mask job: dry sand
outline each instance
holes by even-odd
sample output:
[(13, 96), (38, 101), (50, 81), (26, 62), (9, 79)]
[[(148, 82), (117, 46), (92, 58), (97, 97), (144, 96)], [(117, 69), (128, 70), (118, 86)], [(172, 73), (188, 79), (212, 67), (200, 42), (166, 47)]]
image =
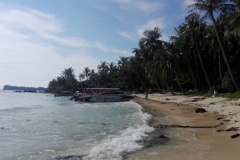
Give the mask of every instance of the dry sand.
[[(219, 124), (224, 122), (224, 124), (216, 128), (186, 128), (186, 130), (193, 132), (197, 140), (205, 145), (205, 151), (198, 150), (204, 154), (195, 154), (199, 156), (194, 156), (195, 153), (190, 153), (194, 155), (180, 154), (176, 152), (165, 154), (159, 155), (155, 155), (144, 153), (143, 157), (136, 155), (132, 156), (128, 159), (152, 159), (152, 160), (159, 159), (170, 159), (174, 160), (185, 159), (189, 159), (220, 160), (224, 160), (228, 159), (235, 160), (240, 160), (240, 136), (236, 138), (231, 138), (232, 135), (240, 134), (240, 130), (234, 131), (224, 131), (232, 127), (240, 128), (240, 100), (228, 100), (224, 98), (215, 98), (193, 97), (181, 95), (161, 94), (149, 94), (147, 102), (144, 98), (144, 94), (138, 94), (136, 99), (134, 100), (138, 103), (143, 106), (146, 111), (153, 115), (153, 120), (151, 124), (153, 127), (161, 123), (158, 119), (163, 113), (168, 115), (168, 124), (163, 125), (172, 125), (205, 126), (214, 126)], [(209, 112), (201, 113), (195, 113), (196, 107), (205, 109)], [(222, 132), (218, 132), (219, 129)]]

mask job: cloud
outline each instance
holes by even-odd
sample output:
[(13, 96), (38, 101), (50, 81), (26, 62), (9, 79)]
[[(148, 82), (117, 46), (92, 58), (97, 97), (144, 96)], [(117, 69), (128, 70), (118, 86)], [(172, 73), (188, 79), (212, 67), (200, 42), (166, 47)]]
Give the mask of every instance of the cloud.
[[(146, 30), (154, 29), (156, 27), (160, 28), (160, 32), (161, 30), (162, 32), (165, 27), (165, 18), (161, 17), (162, 18), (151, 19), (153, 20), (148, 20), (145, 24), (139, 25), (135, 28), (136, 31), (135, 32), (131, 32), (131, 33), (124, 31), (126, 32), (118, 32), (119, 35), (133, 41), (137, 41), (141, 38), (143, 37), (143, 32)], [(160, 38), (166, 41), (168, 41), (169, 37), (162, 34), (162, 38)]]
[(78, 53), (78, 50), (76, 50), (70, 55), (66, 56), (58, 54), (58, 48), (47, 44), (42, 44), (28, 41), (26, 37), (20, 34), (1, 28), (0, 31), (0, 37), (4, 37), (5, 39), (0, 45), (0, 52), (1, 50), (0, 59), (0, 69), (1, 85), (8, 84), (14, 85), (37, 86), (42, 86), (47, 87), (48, 82), (53, 78), (60, 75), (61, 71), (65, 68), (71, 67), (75, 69), (75, 74), (77, 75), (81, 72), (84, 67), (89, 66), (93, 67), (99, 63), (100, 59), (88, 56), (87, 53)]
[(88, 66), (92, 69), (96, 69), (96, 65), (103, 59), (104, 55), (97, 57), (91, 57), (87, 49), (96, 49), (103, 52), (106, 55), (112, 53), (124, 55), (129, 55), (130, 51), (115, 49), (106, 46), (100, 42), (93, 42), (82, 39), (78, 37), (61, 35), (66, 33), (64, 29), (64, 22), (56, 17), (55, 15), (46, 13), (28, 8), (18, 8), (1, 4), (0, 5), (0, 80), (1, 78), (0, 87), (6, 84), (15, 85), (36, 86), (42, 86), (47, 87), (48, 82), (55, 77), (60, 75), (61, 71), (65, 68), (72, 67), (75, 71), (76, 76), (82, 71), (84, 67)]
[(145, 30), (154, 29), (155, 27), (159, 27), (161, 31), (162, 30), (165, 28), (165, 24), (163, 16), (162, 18), (154, 19), (147, 21), (146, 24), (138, 26), (137, 28), (137, 32), (139, 37), (142, 37), (143, 33)]
[(187, 7), (195, 3), (194, 0), (184, 0), (183, 2), (183, 6), (186, 7)]
[(138, 39), (133, 37), (135, 36), (130, 34), (131, 33), (125, 32), (118, 32), (119, 35), (133, 41), (138, 41)]
[(122, 50), (112, 49), (105, 46), (100, 42), (95, 42), (94, 45), (95, 47), (102, 51), (109, 52), (110, 53), (114, 53), (121, 54), (126, 56), (130, 56), (131, 55), (131, 51), (126, 50)]
[(113, 0), (117, 3), (120, 4), (123, 9), (132, 10), (130, 11), (134, 10), (148, 15), (149, 14), (151, 14), (157, 11), (158, 11), (165, 6), (163, 3), (155, 2), (151, 1), (139, 0)]

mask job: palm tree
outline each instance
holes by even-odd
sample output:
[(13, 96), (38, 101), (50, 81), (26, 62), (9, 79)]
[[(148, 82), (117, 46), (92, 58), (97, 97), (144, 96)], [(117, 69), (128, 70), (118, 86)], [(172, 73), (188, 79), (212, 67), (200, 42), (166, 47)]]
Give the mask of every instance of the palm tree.
[[(63, 70), (65, 71), (62, 71), (61, 75), (61, 79), (59, 76), (58, 80), (61, 81), (62, 81), (63, 88), (67, 90), (74, 90), (77, 86), (77, 78), (76, 80), (73, 68), (69, 67), (69, 68)], [(63, 84), (63, 80), (64, 82), (66, 84)]]
[(190, 39), (191, 46), (193, 46), (198, 54), (198, 56), (202, 69), (204, 73), (205, 78), (209, 87), (210, 88), (211, 88), (211, 84), (205, 67), (203, 60), (201, 51), (200, 50), (199, 37), (202, 36), (203, 32), (202, 32), (205, 28), (206, 30), (206, 25), (202, 20), (197, 13), (192, 13), (186, 17), (186, 21), (187, 23), (182, 25), (180, 32), (180, 37), (183, 39)]
[(79, 79), (81, 83), (81, 87), (83, 87), (82, 82), (82, 81), (85, 77), (85, 74), (84, 73), (80, 73), (79, 75)]
[(94, 87), (98, 87), (99, 85), (97, 79), (98, 81), (98, 74), (94, 72), (96, 71), (93, 69), (92, 69), (89, 74), (89, 85)]
[(228, 22), (228, 26), (229, 25), (225, 33), (225, 36), (228, 37), (232, 36), (236, 38), (237, 40), (240, 36), (240, 1), (238, 0), (232, 0), (235, 6), (235, 10), (227, 15), (226, 19), (229, 21), (230, 19), (230, 22)]
[(116, 80), (118, 76), (118, 69), (115, 63), (114, 62), (110, 62), (109, 64), (108, 62), (109, 74), (108, 72), (109, 80), (109, 87), (113, 87), (114, 86), (115, 88), (116, 84), (117, 81)]
[[(185, 71), (186, 72), (181, 74), (185, 74), (182, 76), (188, 76), (189, 71), (190, 72), (190, 76), (192, 80), (193, 81), (187, 82), (189, 83), (193, 83), (193, 86), (191, 86), (188, 84), (188, 89), (190, 89), (194, 88), (194, 90), (198, 90), (197, 81), (198, 77), (198, 71), (196, 67), (196, 77), (194, 74), (195, 70), (194, 72), (193, 62), (196, 58), (195, 57), (195, 53), (193, 57), (191, 54), (193, 51), (192, 52), (192, 47), (190, 47), (191, 45), (187, 39), (185, 38), (180, 37), (180, 30), (182, 26), (180, 25), (178, 28), (180, 29), (175, 28), (175, 33), (176, 31), (177, 36), (172, 36), (170, 37), (170, 41), (171, 45), (173, 45), (175, 49), (175, 53), (179, 53), (179, 61), (183, 61), (187, 63), (181, 63), (182, 68), (186, 68), (181, 71)], [(185, 81), (184, 83), (186, 83)]]
[(109, 69), (108, 65), (106, 61), (102, 61), (100, 62), (101, 64), (97, 66), (98, 70), (99, 79), (101, 87), (107, 87), (108, 83), (107, 84), (108, 80), (109, 77), (107, 76)]
[(90, 69), (88, 67), (85, 67), (83, 71), (83, 73), (87, 79), (88, 82), (88, 80)]
[(221, 40), (216, 26), (217, 26), (215, 17), (214, 16), (215, 11), (217, 13), (226, 12), (234, 10), (234, 5), (229, 3), (225, 3), (228, 1), (226, 0), (194, 0), (196, 3), (193, 4), (188, 7), (193, 9), (189, 11), (196, 10), (203, 11), (205, 12), (204, 17), (210, 17), (211, 21), (212, 21), (215, 33), (217, 37), (218, 42), (223, 55), (224, 60), (227, 66), (229, 74), (234, 85), (237, 90), (239, 90), (239, 89), (233, 75), (232, 70), (228, 61), (227, 56), (225, 50), (223, 46), (222, 40)]

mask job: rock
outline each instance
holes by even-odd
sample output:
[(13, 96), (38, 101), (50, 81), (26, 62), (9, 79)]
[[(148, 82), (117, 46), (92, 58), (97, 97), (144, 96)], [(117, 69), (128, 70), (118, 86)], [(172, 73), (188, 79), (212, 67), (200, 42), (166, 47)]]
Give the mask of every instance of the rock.
[(222, 129), (218, 129), (218, 130), (215, 131), (217, 132), (224, 132), (226, 130)]
[(54, 158), (57, 160), (71, 160), (75, 159), (82, 160), (82, 158), (85, 156), (83, 155), (70, 155), (66, 156), (61, 156)]
[(207, 112), (205, 109), (201, 108), (196, 108), (195, 111), (197, 113), (203, 113)]
[(144, 143), (144, 147), (151, 147), (157, 145), (162, 145), (168, 142), (170, 139), (164, 135), (160, 135), (160, 137), (158, 134), (157, 136), (152, 136), (150, 139), (146, 139), (142, 142)]
[(222, 121), (229, 122), (231, 121), (227, 119), (226, 119)]
[(238, 131), (240, 129), (237, 127), (232, 127), (226, 130), (227, 131)]
[(231, 136), (232, 139), (235, 138), (239, 137), (240, 135), (239, 133)]

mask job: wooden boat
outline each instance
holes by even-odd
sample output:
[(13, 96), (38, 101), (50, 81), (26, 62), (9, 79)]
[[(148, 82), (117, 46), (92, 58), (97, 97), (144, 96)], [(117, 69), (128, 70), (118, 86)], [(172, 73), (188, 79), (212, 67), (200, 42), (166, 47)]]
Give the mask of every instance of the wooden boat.
[(127, 94), (119, 90), (121, 89), (118, 88), (85, 88), (87, 89), (83, 89), (80, 91), (76, 92), (73, 99), (76, 101), (89, 102), (123, 102), (132, 100), (134, 97), (135, 99), (135, 95)]

